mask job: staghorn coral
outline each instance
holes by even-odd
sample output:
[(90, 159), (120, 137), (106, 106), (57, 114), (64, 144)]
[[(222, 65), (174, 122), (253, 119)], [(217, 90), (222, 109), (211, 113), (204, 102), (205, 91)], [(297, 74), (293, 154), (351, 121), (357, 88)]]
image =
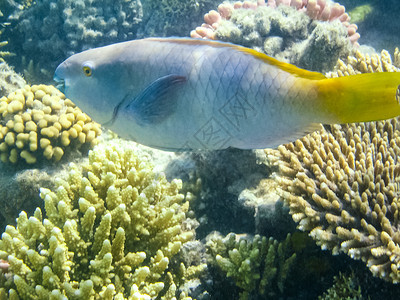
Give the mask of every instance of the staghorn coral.
[(399, 51), (397, 47), (394, 54), (394, 62), (392, 62), (391, 56), (387, 50), (382, 50), (380, 55), (373, 53), (374, 54), (363, 53), (357, 50), (354, 55), (349, 55), (346, 60), (339, 59), (335, 67), (335, 71), (327, 73), (327, 77), (336, 77), (352, 75), (364, 73), (385, 72), (396, 72), (400, 71), (399, 67), (400, 67)]
[(277, 178), (282, 188), (281, 195), (289, 207), (293, 219), (301, 230), (308, 231), (322, 249), (330, 249), (334, 254), (344, 252), (354, 259), (362, 259), (374, 275), (395, 283), (400, 281), (400, 268), (399, 199), (400, 166), (398, 160), (400, 153), (400, 119), (376, 122), (328, 126), (319, 133), (315, 132), (293, 143), (281, 146), (277, 150), (265, 149), (272, 165), (278, 166), (280, 174)]
[(283, 242), (282, 242), (257, 235), (253, 237), (238, 235), (231, 233), (224, 237), (217, 233), (212, 233), (207, 238), (207, 250), (211, 258), (211, 264), (217, 265), (222, 272), (233, 279), (235, 283), (240, 289), (240, 299), (246, 299), (257, 290), (260, 295), (270, 296), (270, 297), (283, 292), (285, 282), (291, 266), (296, 258), (296, 255), (291, 248), (291, 237), (289, 233)]
[(59, 161), (68, 149), (78, 148), (85, 144), (95, 145), (97, 141), (96, 137), (101, 133), (100, 125), (94, 122), (53, 86), (39, 85), (32, 85), (18, 90), (0, 99), (0, 155), (1, 161), (15, 163), (23, 161), (28, 164), (33, 164), (44, 158), (54, 161)]
[(337, 19), (330, 21), (315, 20), (296, 8), (285, 5), (280, 5), (276, 8), (250, 2), (244, 2), (241, 9), (236, 9), (230, 4), (222, 4), (219, 8), (220, 13), (212, 11), (204, 17), (207, 23), (191, 33), (191, 37), (203, 37), (217, 39), (253, 48), (268, 55), (310, 70), (321, 71), (327, 71), (332, 69), (336, 63), (338, 58), (348, 56), (353, 48), (348, 38), (348, 29)]
[(7, 226), (0, 242), (0, 258), (9, 261), (8, 275), (1, 278), (2, 293), (13, 299), (17, 296), (24, 299), (57, 299), (151, 299), (156, 298), (169, 299), (178, 296), (182, 299), (190, 299), (177, 288), (181, 282), (196, 276), (203, 270), (204, 266), (189, 266), (176, 262), (179, 272), (171, 273), (172, 260), (181, 249), (182, 244), (192, 239), (193, 231), (184, 224), (189, 204), (179, 192), (181, 180), (167, 181), (163, 174), (155, 174), (147, 157), (137, 157), (133, 148), (122, 150), (115, 144), (104, 147), (98, 147), (89, 152), (89, 161), (81, 169), (71, 163), (68, 180), (58, 180), (57, 187), (54, 191), (42, 189), (40, 195), (45, 205), (45, 217), (38, 207), (31, 218), (23, 211), (17, 220), (17, 227)]

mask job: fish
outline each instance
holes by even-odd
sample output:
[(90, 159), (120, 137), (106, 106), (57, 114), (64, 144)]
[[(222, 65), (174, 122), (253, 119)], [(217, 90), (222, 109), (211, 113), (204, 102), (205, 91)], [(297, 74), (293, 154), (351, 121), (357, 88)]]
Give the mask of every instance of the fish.
[(392, 118), (400, 115), (400, 73), (375, 73), (329, 78), (320, 73), (301, 69), (288, 63), (282, 62), (249, 48), (225, 42), (187, 38), (148, 38), (123, 42), (87, 50), (69, 57), (56, 68), (54, 78), (65, 95), (94, 120), (123, 137), (151, 147), (168, 151), (217, 150), (229, 148), (250, 149), (271, 148), (294, 141), (320, 128), (321, 124), (336, 124), (373, 121)]

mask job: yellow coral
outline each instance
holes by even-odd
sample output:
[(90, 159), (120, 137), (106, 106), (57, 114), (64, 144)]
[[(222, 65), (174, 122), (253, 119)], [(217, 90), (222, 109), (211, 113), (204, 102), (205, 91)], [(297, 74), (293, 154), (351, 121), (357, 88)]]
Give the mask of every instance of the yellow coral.
[[(331, 249), (334, 254), (343, 252), (355, 259), (362, 259), (374, 275), (395, 283), (400, 282), (400, 235), (398, 231), (400, 201), (399, 196), (400, 167), (398, 161), (400, 154), (400, 119), (356, 124), (326, 126), (321, 132), (315, 132), (293, 143), (281, 146), (277, 150), (265, 149), (271, 164), (279, 166), (278, 180), (282, 189), (281, 194), (284, 200), (288, 205), (293, 219), (301, 230), (309, 231), (311, 235), (323, 249)], [(364, 72), (399, 71), (394, 65), (387, 51), (382, 51), (381, 56), (356, 54), (356, 58), (349, 58), (350, 63), (342, 65), (334, 76), (349, 75)]]
[(257, 288), (259, 293), (264, 296), (268, 291), (269, 297), (278, 291), (283, 292), (284, 286), (290, 267), (296, 258), (296, 255), (290, 246), (291, 242), (291, 235), (288, 234), (286, 240), (280, 243), (272, 238), (261, 237), (257, 235), (253, 237), (236, 235), (231, 233), (224, 237), (217, 233), (212, 233), (207, 238), (207, 250), (211, 257), (212, 263), (218, 266), (227, 277), (231, 277), (235, 283), (241, 290), (240, 299), (248, 299), (249, 295)]
[(398, 183), (400, 179), (400, 167), (397, 162), (400, 155), (400, 123), (398, 119), (364, 124), (334, 125), (319, 133), (314, 133), (302, 139), (274, 150), (266, 150), (272, 164), (278, 165), (281, 174), (278, 180), (282, 189), (282, 196), (289, 207), (294, 221), (299, 222), (298, 229), (309, 231), (311, 235), (323, 249), (331, 249), (333, 253), (344, 252), (353, 258), (365, 261), (373, 274), (394, 282), (400, 282), (400, 237), (397, 227), (399, 215)]
[[(174, 299), (163, 296), (172, 294), (179, 299), (190, 299), (184, 292), (180, 293), (176, 287), (179, 281), (171, 275), (170, 269), (172, 260), (180, 250), (182, 244), (192, 239), (193, 231), (182, 229), (189, 205), (179, 191), (182, 185), (180, 180), (167, 181), (164, 175), (153, 173), (152, 166), (145, 157), (136, 156), (133, 149), (122, 150), (116, 144), (105, 147), (98, 147), (89, 153), (89, 163), (83, 165), (83, 170), (72, 163), (67, 181), (59, 179), (55, 190), (41, 189), (40, 195), (44, 202), (47, 218), (43, 218), (41, 210), (37, 208), (33, 217), (29, 217), (22, 211), (17, 221), (17, 228), (8, 225), (0, 242), (0, 257), (8, 261), (10, 274), (8, 278), (2, 277), (0, 293), (7, 294), (10, 299), (16, 295), (21, 299), (48, 299), (49, 295), (54, 299), (143, 299)], [(183, 268), (182, 276), (189, 276), (194, 267), (187, 268), (178, 262), (177, 268)]]
[(399, 52), (396, 47), (394, 65), (388, 51), (382, 50), (380, 55), (376, 54), (364, 54), (357, 50), (354, 56), (349, 56), (347, 60), (343, 60), (339, 59), (335, 67), (335, 71), (327, 74), (329, 78), (330, 77), (336, 77), (352, 75), (364, 73), (385, 72), (396, 72), (400, 71), (399, 67), (400, 65)]
[(71, 148), (77, 148), (86, 143), (94, 146), (97, 142), (97, 136), (101, 133), (100, 125), (94, 122), (53, 86), (39, 85), (32, 85), (18, 90), (0, 99), (0, 157), (3, 162), (8, 162), (17, 163), (21, 157), (25, 163), (32, 164), (43, 158), (54, 161), (59, 161), (67, 150)]

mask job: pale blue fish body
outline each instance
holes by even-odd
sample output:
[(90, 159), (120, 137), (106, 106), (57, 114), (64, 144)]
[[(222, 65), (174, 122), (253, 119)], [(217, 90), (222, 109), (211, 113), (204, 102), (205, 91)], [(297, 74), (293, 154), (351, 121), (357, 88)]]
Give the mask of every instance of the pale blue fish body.
[[(272, 59), (269, 63), (249, 49), (225, 43), (199, 40), (166, 38), (129, 41), (89, 50), (71, 56), (58, 67), (54, 79), (63, 81), (65, 86), (65, 94), (95, 121), (101, 123), (121, 136), (152, 147), (169, 150), (212, 149), (220, 149), (231, 147), (246, 149), (271, 147), (294, 140), (308, 131), (315, 129), (316, 123), (322, 121), (308, 100), (317, 98), (315, 88), (307, 83), (312, 80), (301, 78), (292, 72), (288, 72)], [(298, 69), (309, 77), (323, 75)]]

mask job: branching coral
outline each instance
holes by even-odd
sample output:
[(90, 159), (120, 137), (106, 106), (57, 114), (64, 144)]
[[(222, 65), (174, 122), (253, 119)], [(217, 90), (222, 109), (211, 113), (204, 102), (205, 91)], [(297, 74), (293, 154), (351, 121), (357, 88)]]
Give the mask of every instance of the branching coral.
[(336, 77), (359, 74), (363, 73), (386, 72), (396, 72), (400, 71), (399, 67), (400, 67), (399, 51), (397, 47), (394, 54), (394, 61), (393, 63), (390, 55), (388, 51), (382, 50), (380, 55), (376, 54), (364, 54), (357, 50), (354, 55), (348, 56), (346, 60), (339, 59), (335, 67), (335, 71), (327, 74), (328, 77)]
[(331, 249), (334, 254), (343, 252), (355, 259), (362, 259), (374, 275), (393, 282), (399, 282), (400, 278), (399, 192), (400, 168), (398, 159), (400, 155), (400, 123), (399, 118), (385, 121), (367, 123), (329, 126), (321, 132), (316, 132), (293, 143), (280, 147), (276, 150), (266, 150), (271, 163), (279, 167), (280, 173), (278, 180), (282, 189), (282, 197), (289, 207), (292, 216), (301, 230), (309, 231), (311, 235), (323, 249)]
[(49, 160), (59, 161), (67, 150), (79, 147), (84, 144), (96, 145), (97, 141), (96, 137), (101, 133), (99, 124), (95, 123), (60, 92), (52, 86), (40, 85), (33, 85), (16, 91), (0, 99), (0, 155), (1, 161), (6, 162), (17, 163), (22, 158), (26, 163), (31, 164), (35, 163), (43, 157)]
[(2, 291), (12, 298), (17, 295), (22, 299), (67, 299), (148, 299), (152, 298), (171, 299), (176, 296), (186, 299), (185, 292), (177, 291), (177, 286), (182, 281), (201, 272), (203, 265), (187, 267), (178, 263), (180, 274), (170, 272), (171, 259), (179, 252), (182, 244), (192, 239), (193, 231), (183, 229), (189, 204), (179, 192), (182, 182), (176, 179), (169, 183), (163, 174), (153, 174), (152, 166), (145, 157), (136, 156), (133, 149), (121, 150), (115, 144), (90, 151), (88, 163), (84, 165), (82, 170), (72, 163), (70, 167), (68, 181), (59, 180), (55, 191), (42, 189), (40, 194), (45, 204), (45, 217), (38, 207), (31, 218), (23, 211), (17, 219), (17, 227), (7, 226), (0, 242), (0, 258), (9, 261), (8, 276), (2, 278)]
[[(206, 24), (192, 32), (191, 37), (203, 37), (217, 39), (253, 48), (268, 55), (310, 70), (320, 71), (327, 71), (333, 68), (338, 58), (345, 57), (350, 54), (352, 47), (348, 39), (349, 29), (342, 25), (336, 9), (332, 17), (328, 16), (327, 21), (302, 11), (311, 5), (299, 9), (286, 5), (280, 5), (276, 8), (271, 5), (266, 6), (261, 0), (257, 3), (245, 1), (247, 2), (231, 4), (225, 2), (219, 6), (219, 13), (213, 10), (205, 16)], [(343, 8), (343, 14), (348, 18)]]
[(328, 300), (345, 299), (349, 300), (354, 299), (354, 300), (363, 299), (363, 296), (361, 292), (361, 289), (358, 278), (356, 277), (354, 273), (347, 275), (339, 273), (339, 275), (334, 277), (334, 282), (333, 286), (328, 289), (323, 295), (318, 297), (319, 300)]
[(215, 233), (208, 236), (207, 249), (211, 257), (212, 263), (218, 266), (227, 277), (231, 277), (241, 290), (240, 299), (248, 299), (249, 295), (256, 290), (262, 295), (273, 295), (278, 291), (282, 292), (284, 288), (284, 284), (291, 266), (295, 259), (296, 255), (290, 246), (290, 233), (287, 237), (286, 240), (280, 243), (272, 238), (261, 237), (257, 235), (253, 238), (249, 237), (241, 237), (232, 233), (223, 238), (219, 233)]

